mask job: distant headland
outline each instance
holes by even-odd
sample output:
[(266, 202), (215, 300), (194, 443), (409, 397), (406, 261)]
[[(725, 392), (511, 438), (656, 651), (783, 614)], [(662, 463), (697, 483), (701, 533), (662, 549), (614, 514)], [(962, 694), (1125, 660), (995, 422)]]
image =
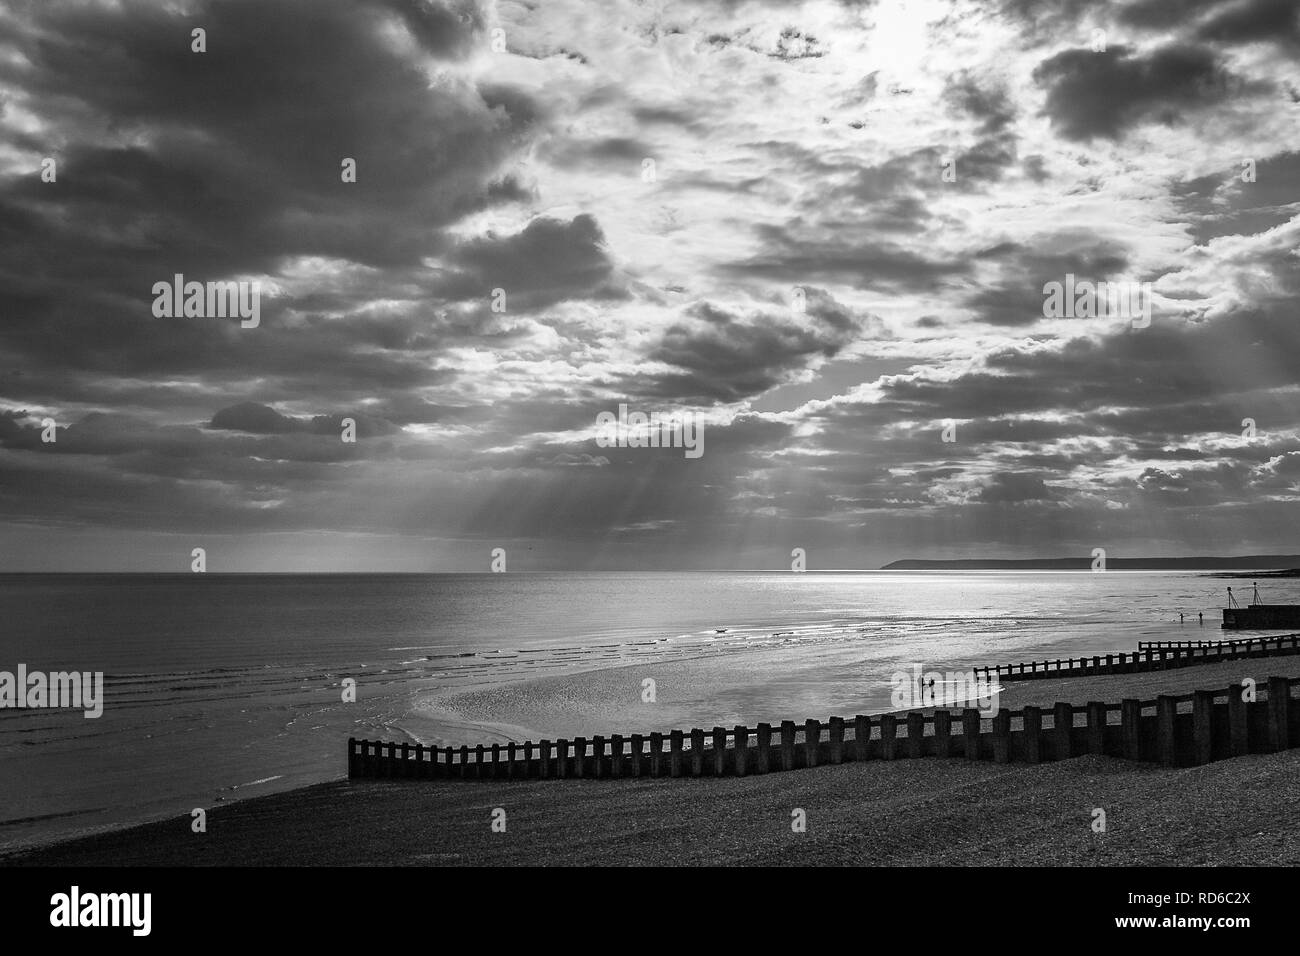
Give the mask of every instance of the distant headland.
[[(1129, 558), (1107, 557), (1106, 565), (1107, 570), (1268, 571), (1270, 577), (1300, 576), (1300, 555), (1246, 555), (1239, 556), (1153, 557)], [(883, 566), (880, 570), (921, 571), (946, 570), (1090, 570), (1094, 561), (1090, 556), (1082, 555), (1077, 557), (1034, 559), (1005, 559), (993, 558), (942, 560), (902, 559)]]

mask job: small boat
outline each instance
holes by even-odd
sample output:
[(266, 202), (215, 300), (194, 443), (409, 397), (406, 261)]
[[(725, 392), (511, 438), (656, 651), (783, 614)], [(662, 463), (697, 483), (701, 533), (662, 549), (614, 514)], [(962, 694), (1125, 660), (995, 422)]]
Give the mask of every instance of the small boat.
[(1300, 628), (1300, 605), (1290, 604), (1262, 604), (1259, 600), (1258, 583), (1254, 587), (1254, 600), (1243, 608), (1234, 597), (1231, 586), (1227, 588), (1229, 606), (1223, 609), (1222, 629), (1287, 630)]

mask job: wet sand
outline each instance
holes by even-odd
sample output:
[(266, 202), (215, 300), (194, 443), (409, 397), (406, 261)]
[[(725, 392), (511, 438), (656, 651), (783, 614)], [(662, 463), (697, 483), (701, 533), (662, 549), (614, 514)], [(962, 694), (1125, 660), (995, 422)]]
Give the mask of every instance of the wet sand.
[[(810, 865), (1300, 865), (1300, 749), (1175, 770), (1093, 755), (1037, 766), (932, 759), (866, 762), (748, 778), (597, 781), (441, 782), (338, 781), (232, 804), (209, 813), (207, 834), (193, 834), (185, 817), (0, 857), (7, 864), (52, 865), (368, 865), (617, 865), (621, 864)], [(1300, 673), (1300, 658), (1275, 658), (1141, 674), (1011, 683), (1002, 699), (1003, 707), (1152, 696)], [(801, 808), (807, 816), (807, 832), (793, 832), (790, 815)], [(1106, 810), (1107, 832), (1092, 832), (1094, 808)], [(495, 808), (505, 809), (506, 833), (492, 832)]]

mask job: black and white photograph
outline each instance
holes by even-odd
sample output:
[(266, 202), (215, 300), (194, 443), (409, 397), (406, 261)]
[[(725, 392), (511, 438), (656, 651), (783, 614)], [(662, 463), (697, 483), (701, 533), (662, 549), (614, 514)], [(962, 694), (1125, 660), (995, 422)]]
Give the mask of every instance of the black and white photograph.
[[(251, 921), (315, 909), (292, 938), (325, 946), (401, 914), (536, 905), (558, 932), (653, 900), (598, 871), (673, 867), (674, 896), (717, 893), (721, 868), (761, 868), (764, 888), (813, 899), (873, 885), (898, 889), (897, 916), (924, 930), (981, 899), (1079, 939), (1200, 935), (1226, 946), (1287, 922), (1282, 890), (1300, 862), (1300, 2), (1276, 0), (0, 0), (0, 920), (52, 939), (202, 942), (215, 893)], [(764, 903), (738, 897), (713, 911), (719, 926)]]

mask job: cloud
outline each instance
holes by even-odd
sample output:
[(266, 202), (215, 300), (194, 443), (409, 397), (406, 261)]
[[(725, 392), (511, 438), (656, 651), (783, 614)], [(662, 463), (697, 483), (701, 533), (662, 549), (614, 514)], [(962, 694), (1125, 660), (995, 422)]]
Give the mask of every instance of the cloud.
[(1219, 56), (1209, 47), (1173, 43), (1144, 54), (1125, 46), (1110, 46), (1103, 52), (1079, 49), (1065, 50), (1043, 61), (1033, 72), (1034, 81), (1048, 89), (1045, 111), (1061, 134), (1070, 140), (1117, 139), (1144, 121), (1173, 126), (1187, 121), (1189, 114), (1225, 102), (1238, 94), (1260, 91), (1262, 85), (1241, 80), (1224, 67)]

